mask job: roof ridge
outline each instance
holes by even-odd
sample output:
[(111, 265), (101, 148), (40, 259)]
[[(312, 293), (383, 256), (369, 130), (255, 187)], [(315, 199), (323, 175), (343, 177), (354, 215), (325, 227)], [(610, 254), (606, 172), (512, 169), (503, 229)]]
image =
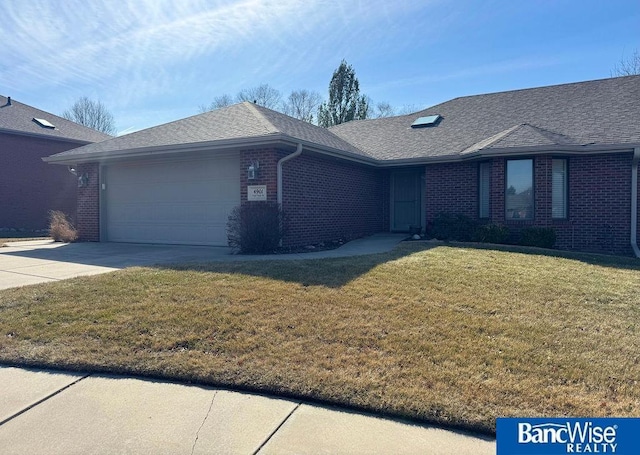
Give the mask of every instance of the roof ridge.
[(482, 149), (486, 148), (491, 145), (506, 137), (524, 125), (525, 124), (517, 124), (500, 132), (491, 136), (481, 140), (471, 145), (459, 153), (463, 155), (469, 154)]
[[(485, 96), (531, 91), (536, 91), (542, 89), (546, 89), (570, 86), (576, 86), (618, 80), (628, 78), (640, 78), (640, 75), (630, 75), (626, 76), (608, 77), (584, 81), (557, 83), (547, 85), (519, 88), (508, 90), (504, 90), (493, 92), (480, 93), (468, 95), (463, 95), (444, 102), (439, 104), (444, 104), (453, 101), (461, 99)], [(430, 109), (429, 107), (424, 110)]]
[[(523, 126), (525, 125), (530, 127), (534, 129), (542, 135), (548, 139), (559, 145), (576, 144), (576, 141), (572, 138), (564, 134), (560, 133), (528, 123), (524, 123)], [(562, 144), (556, 140), (561, 137), (564, 141)]]
[[(280, 132), (276, 126), (269, 120), (265, 116), (262, 112), (258, 109), (257, 104), (249, 102), (250, 101), (245, 101), (241, 103), (243, 105), (251, 111), (259, 122), (263, 124), (269, 133), (276, 133)], [(261, 106), (260, 108), (268, 109), (268, 108)]]

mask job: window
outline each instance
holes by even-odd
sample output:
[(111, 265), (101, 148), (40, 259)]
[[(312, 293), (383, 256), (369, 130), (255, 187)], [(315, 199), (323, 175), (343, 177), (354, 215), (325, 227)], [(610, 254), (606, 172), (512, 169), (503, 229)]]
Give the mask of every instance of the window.
[(552, 218), (557, 219), (563, 219), (567, 218), (567, 197), (568, 193), (567, 176), (567, 159), (552, 159)]
[(37, 118), (34, 117), (33, 120), (35, 122), (39, 125), (44, 128), (53, 129), (55, 129), (55, 126), (51, 123), (45, 119)]
[(414, 128), (424, 127), (429, 126), (433, 126), (437, 124), (441, 118), (441, 116), (437, 114), (433, 115), (424, 117), (420, 117), (418, 118), (412, 123), (411, 127)]
[(505, 198), (506, 220), (528, 220), (533, 219), (534, 208), (533, 185), (533, 159), (519, 159), (517, 160), (508, 160), (506, 168), (506, 194)]
[(479, 218), (490, 218), (490, 184), (491, 170), (492, 162), (482, 162), (479, 166)]

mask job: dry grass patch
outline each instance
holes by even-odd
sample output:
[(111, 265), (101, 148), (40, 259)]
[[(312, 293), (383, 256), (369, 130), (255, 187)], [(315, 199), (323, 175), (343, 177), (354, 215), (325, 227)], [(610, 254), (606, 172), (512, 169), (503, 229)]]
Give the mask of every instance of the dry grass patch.
[(577, 255), (571, 258), (449, 246), (433, 247), (417, 243), (402, 245), (389, 254), (344, 259), (211, 264), (162, 269), (141, 268), (0, 292), (0, 361), (44, 364), (63, 367), (161, 376), (315, 399), (452, 425), (495, 431), (495, 417), (512, 415), (640, 416), (640, 269), (635, 260)]

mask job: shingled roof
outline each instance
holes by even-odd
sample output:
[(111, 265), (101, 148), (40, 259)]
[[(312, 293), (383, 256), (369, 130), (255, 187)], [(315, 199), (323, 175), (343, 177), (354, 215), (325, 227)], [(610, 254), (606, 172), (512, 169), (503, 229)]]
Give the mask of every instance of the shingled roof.
[[(11, 99), (10, 103), (8, 97), (0, 96), (0, 132), (26, 135), (43, 136), (53, 139), (74, 141), (83, 144), (101, 141), (113, 137), (63, 118)], [(43, 119), (54, 127), (44, 126), (35, 119)]]
[[(589, 148), (640, 144), (640, 76), (623, 77), (457, 98), (410, 115), (372, 120), (353, 121), (330, 128), (333, 133), (379, 160), (399, 160), (429, 158), (460, 158), (483, 152), (507, 153), (511, 151), (540, 149), (578, 151)], [(411, 125), (418, 117), (439, 115), (443, 118), (433, 126), (412, 129)]]
[[(517, 153), (592, 151), (629, 148), (640, 145), (640, 76), (623, 77), (457, 98), (413, 114), (380, 119), (353, 121), (327, 129), (318, 127), (248, 102), (241, 103), (78, 148), (49, 157), (46, 161), (62, 163), (82, 162), (119, 157), (143, 155), (148, 153), (233, 148), (281, 143), (301, 143), (308, 149), (380, 165), (408, 164), (418, 162), (458, 160), (481, 155)], [(411, 127), (417, 118), (438, 115), (439, 119), (430, 126)]]
[(119, 157), (138, 154), (156, 150), (166, 150), (187, 149), (195, 147), (230, 147), (238, 145), (274, 143), (278, 141), (302, 142), (307, 146), (334, 151), (339, 154), (359, 157), (364, 160), (373, 161), (368, 155), (326, 129), (293, 118), (278, 112), (247, 102), (237, 104), (114, 138), (51, 156), (46, 160), (53, 162), (66, 162), (70, 160), (89, 161), (94, 158), (102, 158), (115, 155)]

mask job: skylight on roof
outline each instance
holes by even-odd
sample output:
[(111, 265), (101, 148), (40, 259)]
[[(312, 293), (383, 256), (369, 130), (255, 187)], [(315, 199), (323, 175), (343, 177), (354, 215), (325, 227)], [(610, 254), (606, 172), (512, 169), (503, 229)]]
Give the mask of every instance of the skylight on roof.
[(33, 118), (33, 121), (40, 125), (42, 127), (51, 129), (55, 129), (55, 125), (44, 119), (38, 118)]
[(432, 126), (436, 124), (442, 118), (440, 115), (436, 114), (436, 115), (427, 116), (418, 118), (412, 123), (411, 127), (414, 128), (424, 127), (428, 126)]

